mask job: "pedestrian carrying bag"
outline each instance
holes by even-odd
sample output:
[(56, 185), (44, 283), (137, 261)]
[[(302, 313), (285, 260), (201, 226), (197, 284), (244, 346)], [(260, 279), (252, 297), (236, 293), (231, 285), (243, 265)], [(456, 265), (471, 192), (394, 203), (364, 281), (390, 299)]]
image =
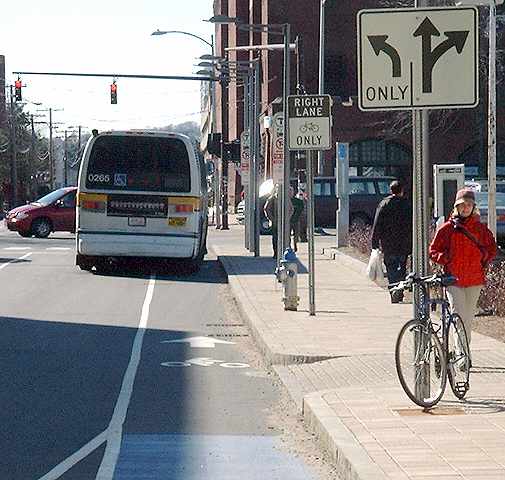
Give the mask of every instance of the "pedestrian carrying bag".
[(383, 265), (383, 259), (380, 250), (376, 249), (372, 249), (366, 271), (367, 276), (373, 281), (378, 281), (383, 279), (384, 277), (382, 263)]

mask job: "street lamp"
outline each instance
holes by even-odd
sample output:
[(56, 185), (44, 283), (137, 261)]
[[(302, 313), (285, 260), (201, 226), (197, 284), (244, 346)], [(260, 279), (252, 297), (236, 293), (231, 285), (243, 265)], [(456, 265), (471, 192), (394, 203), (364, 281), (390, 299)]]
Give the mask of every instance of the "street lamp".
[(459, 5), (489, 6), (488, 37), (488, 160), (487, 164), (488, 172), (488, 212), (487, 223), (488, 227), (495, 237), (497, 232), (496, 203), (496, 9), (497, 5), (503, 4), (504, 0), (461, 0), (455, 4)]
[(282, 35), (284, 38), (284, 54), (283, 77), (283, 136), (284, 140), (283, 151), (284, 155), (283, 178), (283, 185), (280, 205), (282, 209), (281, 219), (281, 227), (279, 230), (278, 262), (286, 249), (290, 244), (290, 220), (288, 216), (289, 209), (288, 209), (290, 181), (290, 161), (287, 136), (288, 134), (287, 98), (290, 92), (290, 24), (253, 24), (243, 23), (237, 18), (224, 15), (216, 15), (206, 21), (216, 24), (235, 24), (238, 30), (262, 32), (268, 32), (272, 34)]
[[(200, 36), (187, 31), (173, 30), (162, 30), (158, 29), (150, 34), (153, 36), (160, 36), (168, 34), (179, 34), (189, 36), (197, 39), (204, 43), (211, 48), (211, 55), (205, 55), (214, 58), (214, 38), (212, 35), (210, 42)], [(215, 86), (213, 81), (210, 81), (209, 88), (209, 97), (210, 109), (209, 113), (210, 119), (210, 133), (214, 133), (215, 123)], [(219, 214), (215, 210), (216, 220), (216, 227), (220, 228)], [(219, 198), (219, 193), (214, 189), (215, 198), (214, 199), (214, 209), (217, 205), (216, 196)], [(206, 74), (200, 71), (197, 74), (201, 75)], [(219, 185), (219, 180), (217, 180), (217, 184)]]

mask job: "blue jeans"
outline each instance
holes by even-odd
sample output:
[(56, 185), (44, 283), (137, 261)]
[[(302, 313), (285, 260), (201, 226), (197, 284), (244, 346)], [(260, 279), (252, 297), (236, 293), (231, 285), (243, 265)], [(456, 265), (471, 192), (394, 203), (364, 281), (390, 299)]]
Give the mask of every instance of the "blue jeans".
[(389, 284), (399, 282), (405, 279), (406, 275), (406, 266), (408, 255), (388, 255), (384, 254), (384, 263), (386, 268), (388, 280)]

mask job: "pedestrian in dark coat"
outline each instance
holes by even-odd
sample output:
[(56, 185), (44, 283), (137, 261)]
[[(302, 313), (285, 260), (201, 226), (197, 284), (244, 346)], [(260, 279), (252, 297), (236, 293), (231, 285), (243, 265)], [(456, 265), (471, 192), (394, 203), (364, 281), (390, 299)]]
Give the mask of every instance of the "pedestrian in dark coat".
[[(399, 181), (393, 181), (390, 186), (391, 195), (382, 200), (376, 210), (372, 233), (372, 248), (382, 250), (389, 284), (405, 280), (407, 259), (412, 250), (412, 211), (410, 203), (405, 197), (405, 189)], [(403, 291), (391, 291), (391, 303), (397, 303), (403, 300)]]
[(493, 235), (486, 225), (481, 222), (473, 191), (465, 187), (457, 192), (453, 211), (449, 220), (438, 229), (429, 249), (430, 258), (437, 264), (443, 265), (445, 273), (455, 276), (457, 280), (454, 285), (447, 287), (447, 295), (453, 311), (459, 314), (464, 324), (469, 344), (471, 339), (472, 324), (481, 290), (485, 282), (485, 275), (487, 266), (497, 254), (497, 247)]

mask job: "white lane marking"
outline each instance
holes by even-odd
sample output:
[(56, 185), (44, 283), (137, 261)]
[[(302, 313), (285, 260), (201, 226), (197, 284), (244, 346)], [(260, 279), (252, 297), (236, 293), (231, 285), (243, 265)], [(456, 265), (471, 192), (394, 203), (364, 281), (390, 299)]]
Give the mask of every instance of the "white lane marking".
[(123, 427), (132, 393), (137, 370), (140, 361), (142, 345), (149, 315), (150, 303), (152, 301), (156, 277), (152, 274), (148, 287), (142, 309), (141, 317), (136, 336), (134, 341), (129, 364), (125, 373), (117, 402), (108, 428), (107, 443), (102, 461), (96, 477), (97, 480), (112, 480), (120, 451)]
[(10, 264), (15, 263), (18, 261), (23, 260), (30, 256), (31, 256), (32, 253), (31, 252), (26, 254), (21, 257), (17, 258), (15, 258), (1, 265), (0, 266), (0, 270), (4, 269), (6, 267)]
[(234, 344), (234, 342), (226, 341), (217, 339), (210, 337), (199, 336), (197, 337), (189, 337), (181, 339), (175, 340), (165, 340), (160, 343), (189, 343), (191, 348), (215, 348), (215, 344)]
[(30, 250), (33, 248), (31, 247), (5, 247), (4, 250), (9, 251), (23, 251)]
[(48, 251), (69, 251), (73, 249), (69, 247), (68, 247), (49, 247), (45, 249)]
[(38, 480), (55, 480), (59, 478), (76, 464), (98, 448), (105, 442), (107, 441), (107, 430), (106, 430), (100, 434), (54, 468)]

